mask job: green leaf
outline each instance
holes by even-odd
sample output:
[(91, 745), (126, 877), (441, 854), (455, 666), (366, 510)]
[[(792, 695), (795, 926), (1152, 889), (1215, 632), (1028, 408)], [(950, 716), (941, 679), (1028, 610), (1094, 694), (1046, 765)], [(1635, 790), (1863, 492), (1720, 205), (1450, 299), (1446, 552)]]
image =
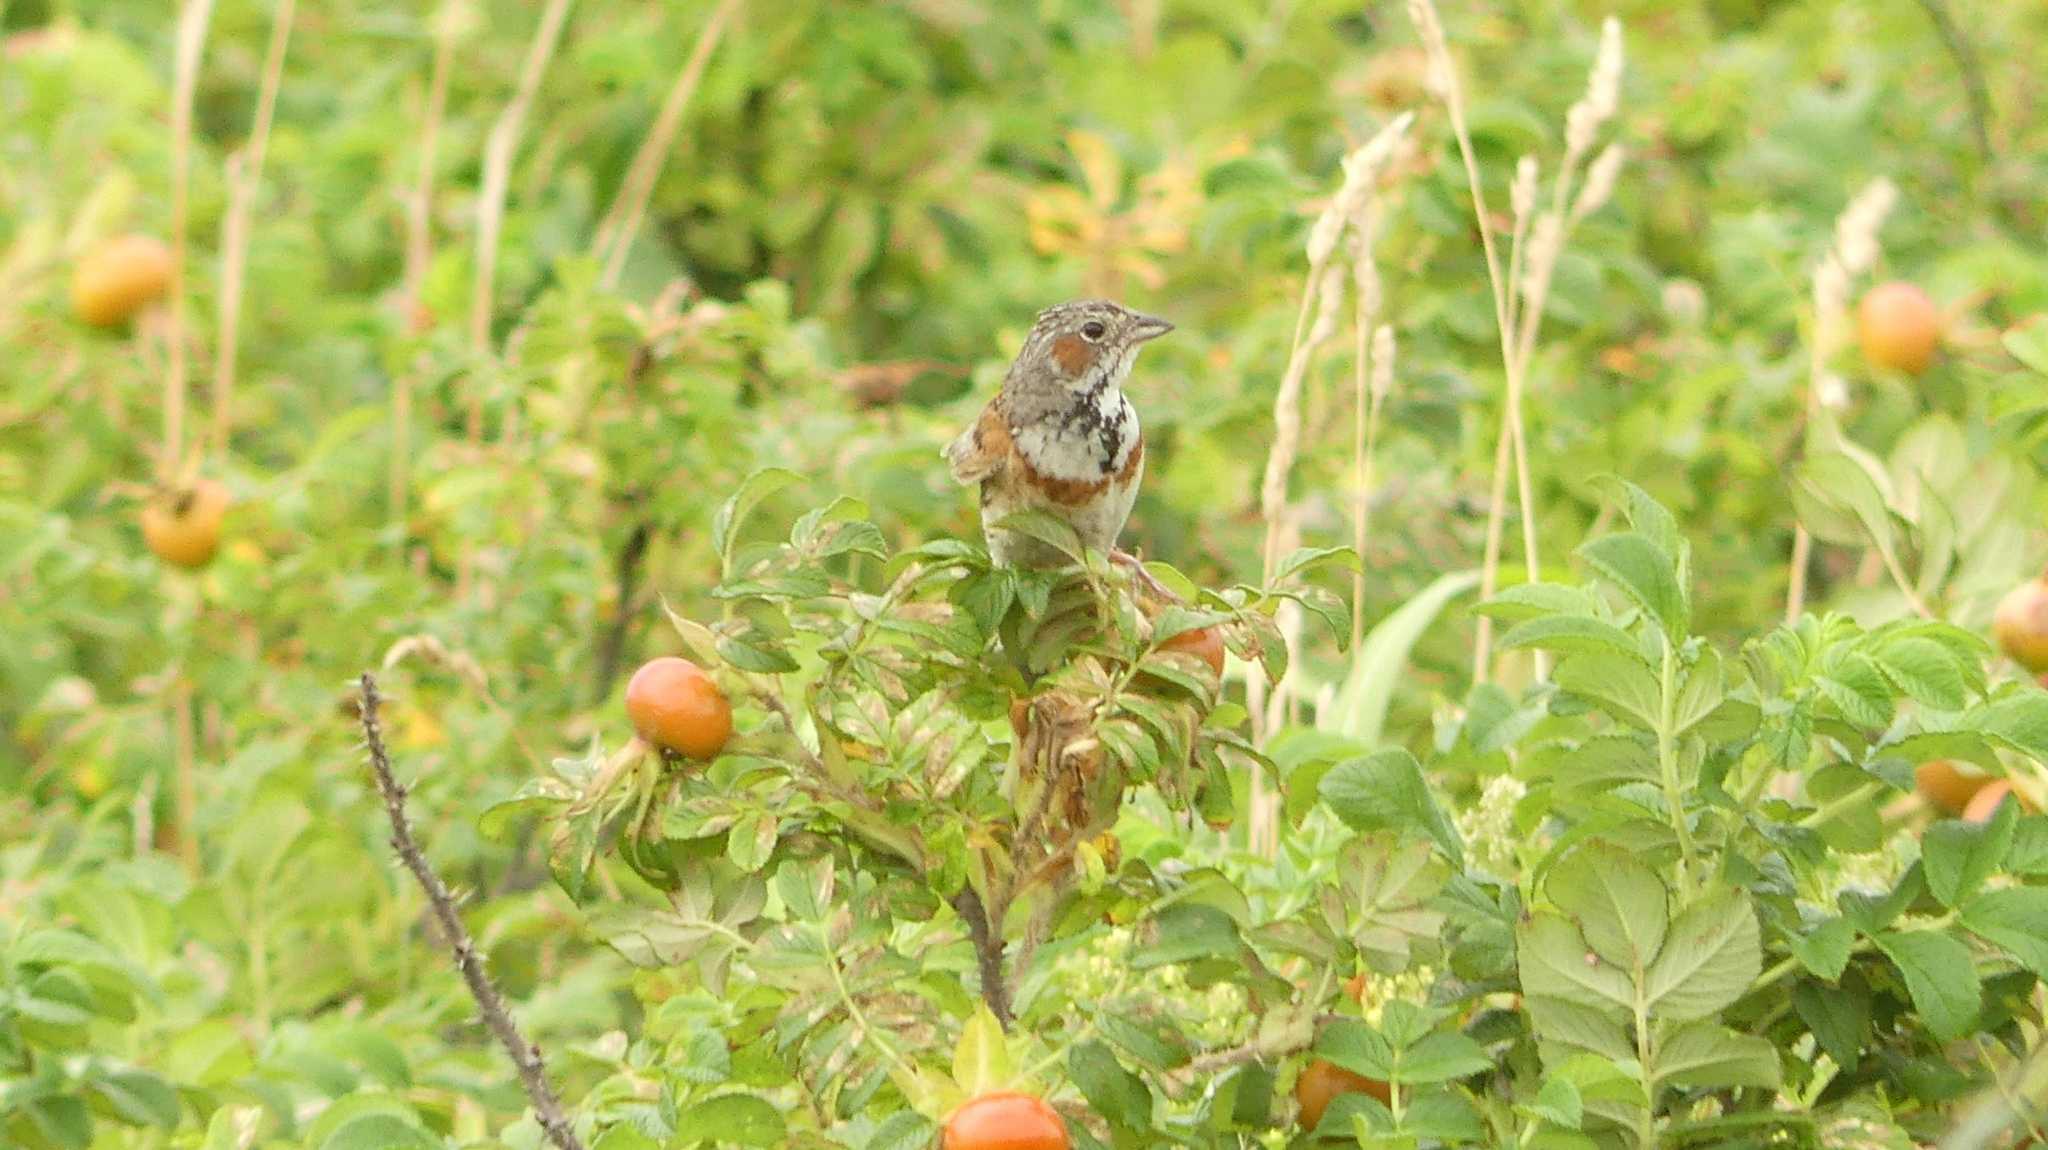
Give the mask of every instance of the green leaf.
[(1648, 972), (1645, 989), (1652, 1017), (1680, 1022), (1708, 1017), (1740, 998), (1761, 971), (1760, 929), (1746, 893), (1723, 891), (1712, 893), (1684, 909), (1673, 921), (1664, 950)]
[(1967, 1035), (1975, 1023), (1981, 1005), (1981, 989), (1968, 946), (1959, 939), (1937, 931), (1925, 930), (1906, 932), (1884, 931), (1873, 936), (1874, 943), (1899, 968), (1914, 1004), (1931, 1032), (1943, 1040), (1955, 1040)]
[(1719, 1089), (1737, 1087), (1777, 1088), (1781, 1079), (1777, 1047), (1763, 1038), (1740, 1034), (1712, 1022), (1694, 1020), (1662, 1035), (1656, 1045), (1655, 1066), (1659, 1081), (1678, 1087)]
[(1794, 988), (1792, 998), (1793, 1006), (1821, 1046), (1845, 1071), (1854, 1072), (1859, 1064), (1870, 1017), (1870, 993), (1859, 981), (1855, 986), (1828, 987), (1802, 980)]
[(1587, 700), (1616, 718), (1645, 730), (1657, 730), (1660, 707), (1661, 686), (1647, 666), (1637, 659), (1611, 654), (1581, 654), (1567, 657), (1556, 667), (1554, 678), (1560, 687)]
[(1122, 1065), (1103, 1043), (1090, 1041), (1076, 1045), (1070, 1050), (1068, 1062), (1072, 1079), (1094, 1110), (1113, 1125), (1132, 1130), (1145, 1130), (1151, 1126), (1153, 1100), (1149, 1089), (1141, 1079)]
[(1341, 1018), (1326, 1023), (1315, 1033), (1314, 1054), (1341, 1068), (1367, 1077), (1385, 1081), (1391, 1080), (1395, 1072), (1396, 1051), (1385, 1036), (1364, 1022), (1353, 1019)]
[(2015, 804), (2003, 803), (1988, 823), (1978, 824), (1943, 819), (1929, 827), (1922, 837), (1922, 867), (1928, 890), (1945, 905), (1953, 908), (1968, 900), (1987, 879), (2003, 867), (2012, 843), (2017, 819)]
[(1831, 981), (1839, 979), (1848, 962), (1856, 933), (1853, 924), (1846, 918), (1837, 917), (1828, 920), (1807, 934), (1792, 937), (1789, 944), (1792, 953), (1805, 968), (1818, 977)]
[(1816, 684), (1849, 722), (1867, 730), (1878, 730), (1890, 725), (1894, 710), (1892, 687), (1873, 661), (1860, 654), (1851, 652), (1838, 661), (1829, 673), (1816, 677)]
[(2007, 695), (1965, 715), (1962, 727), (1982, 733), (2010, 749), (2026, 755), (2043, 764), (2048, 764), (2048, 692), (2029, 688)]
[(439, 1143), (414, 1124), (390, 1113), (370, 1113), (357, 1116), (339, 1125), (320, 1144), (320, 1150), (439, 1150)]
[(1582, 1096), (1576, 1084), (1563, 1077), (1552, 1075), (1546, 1077), (1534, 1101), (1529, 1107), (1530, 1112), (1544, 1121), (1563, 1128), (1577, 1130), (1582, 1124), (1584, 1112)]
[(1341, 820), (1358, 831), (1391, 829), (1422, 834), (1435, 843), (1456, 866), (1463, 867), (1463, 843), (1458, 831), (1438, 805), (1423, 776), (1420, 764), (1406, 749), (1393, 749), (1337, 764), (1324, 775), (1319, 786), (1320, 797)]
[(1602, 578), (1618, 587), (1675, 642), (1683, 639), (1689, 627), (1689, 611), (1685, 591), (1678, 582), (1674, 558), (1645, 536), (1631, 531), (1595, 539), (1579, 547), (1578, 553)]
[(766, 863), (776, 845), (778, 833), (778, 818), (770, 812), (756, 812), (743, 817), (732, 826), (728, 833), (727, 857), (740, 870), (751, 873), (757, 871)]
[(1333, 706), (1318, 711), (1317, 728), (1349, 735), (1369, 745), (1379, 743), (1388, 708), (1416, 642), (1450, 601), (1478, 585), (1481, 573), (1476, 569), (1443, 574), (1375, 625), (1352, 654), (1350, 667)]
[(1535, 648), (1567, 654), (1594, 653), (1612, 653), (1642, 659), (1634, 637), (1614, 625), (1589, 616), (1559, 614), (1529, 620), (1515, 625), (1500, 638), (1499, 645), (1502, 649)]
[(1600, 957), (1628, 971), (1646, 971), (1663, 947), (1669, 921), (1667, 889), (1657, 875), (1621, 848), (1590, 842), (1556, 865), (1546, 881), (1546, 892), (1577, 924), (1587, 944)]
[(751, 473), (718, 508), (714, 514), (712, 532), (714, 548), (729, 568), (738, 534), (747, 518), (760, 502), (776, 492), (801, 481), (801, 476), (787, 469), (769, 466)]
[(1898, 690), (1919, 702), (1941, 710), (1960, 710), (1967, 702), (1966, 684), (1962, 671), (1947, 648), (1934, 640), (1913, 636), (1907, 636), (1886, 643), (1874, 653), (1876, 665)]
[(1964, 906), (1960, 920), (1965, 927), (1982, 938), (2006, 950), (2017, 961), (2040, 977), (2048, 980), (2048, 888), (2035, 886), (2007, 888), (1985, 892)]
[(2037, 317), (2033, 321), (2014, 327), (2003, 334), (2001, 340), (2004, 347), (2011, 355), (2039, 375), (2048, 376), (2048, 323)]
[(1208, 958), (1233, 956), (1239, 953), (1243, 945), (1234, 922), (1229, 915), (1214, 906), (1193, 902), (1181, 902), (1169, 906), (1157, 916), (1156, 940), (1133, 956), (1132, 963), (1137, 970), (1148, 970), (1159, 966)]
[(785, 1145), (787, 1133), (783, 1114), (768, 1101), (750, 1093), (727, 1093), (701, 1101), (682, 1113), (676, 1124), (686, 1139), (698, 1142), (729, 1143), (747, 1146), (772, 1147)]
[(1433, 1033), (1411, 1046), (1398, 1052), (1393, 1074), (1387, 1077), (1390, 1082), (1411, 1083), (1434, 1083), (1451, 1081), (1487, 1071), (1495, 1068), (1495, 1060), (1472, 1038), (1460, 1033)]
[(1494, 597), (1472, 607), (1474, 613), (1513, 623), (1554, 615), (1595, 616), (1600, 608), (1594, 596), (1583, 588), (1549, 583), (1535, 582), (1520, 584), (1503, 589)]
[(98, 1097), (108, 1110), (127, 1123), (134, 1125), (153, 1124), (170, 1130), (178, 1126), (181, 1115), (181, 1105), (177, 1091), (159, 1076), (139, 1069), (126, 1068), (101, 1071), (87, 1083), (87, 1090)]
[(995, 526), (1000, 530), (1023, 535), (1053, 548), (1072, 562), (1079, 563), (1084, 561), (1085, 549), (1079, 536), (1071, 525), (1065, 521), (1043, 511), (1035, 510), (1020, 510), (1004, 516)]
[(985, 1004), (977, 1004), (975, 1012), (964, 1026), (954, 1052), (952, 1066), (953, 1079), (970, 1097), (1009, 1086), (1014, 1076), (1004, 1031), (1000, 1023)]
[(914, 1111), (900, 1110), (879, 1122), (860, 1150), (927, 1150), (934, 1142), (937, 1131), (929, 1120)]
[(1636, 996), (1629, 973), (1601, 957), (1590, 948), (1581, 932), (1566, 918), (1550, 912), (1538, 912), (1517, 926), (1518, 962), (1524, 995), (1553, 997), (1561, 1001), (1606, 1011), (1632, 1007)]

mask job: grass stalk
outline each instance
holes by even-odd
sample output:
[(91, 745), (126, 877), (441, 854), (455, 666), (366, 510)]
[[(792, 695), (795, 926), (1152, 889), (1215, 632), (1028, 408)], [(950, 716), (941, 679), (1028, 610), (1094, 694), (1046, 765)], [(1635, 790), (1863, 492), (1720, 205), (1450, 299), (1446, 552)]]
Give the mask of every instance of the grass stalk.
[(249, 140), (243, 150), (229, 157), (227, 164), (228, 207), (223, 223), (215, 365), (211, 398), (210, 454), (218, 460), (226, 455), (232, 428), (232, 403), (238, 354), (239, 324), (254, 203), (261, 186), (266, 151), (294, 18), (295, 0), (278, 0), (260, 81), (258, 99)]
[[(408, 336), (418, 336), (423, 329), (424, 286), (432, 258), (432, 201), (439, 133), (445, 114), (447, 91), (457, 23), (452, 6), (446, 6), (437, 17), (433, 55), (422, 117), (417, 170), (406, 204), (406, 238), (401, 296), (401, 321)], [(403, 548), (409, 505), (413, 404), (417, 381), (427, 368), (428, 356), (422, 351), (408, 370), (398, 373), (392, 385), (392, 441), (388, 500), (396, 544)]]
[(603, 261), (602, 286), (616, 288), (664, 161), (672, 149), (684, 115), (731, 18), (739, 8), (741, 0), (721, 0), (699, 34), (693, 50), (672, 85), (651, 128), (631, 162), (620, 187), (597, 230), (594, 249)]
[(187, 341), (188, 311), (187, 257), (189, 234), (189, 174), (191, 169), (193, 105), (214, 0), (186, 0), (180, 12), (176, 29), (174, 88), (171, 112), (172, 152), (172, 264), (164, 387), (162, 452), (157, 475), (164, 482), (176, 482), (183, 470), (188, 377)]
[[(469, 344), (475, 358), (472, 370), (480, 370), (491, 351), (490, 332), (498, 254), (511, 168), (531, 105), (555, 51), (573, 0), (548, 0), (525, 58), (515, 91), (493, 126), (487, 138), (477, 212), (477, 242), (472, 299), (468, 326)], [(483, 430), (483, 390), (472, 382), (465, 429), (471, 446), (481, 445)]]

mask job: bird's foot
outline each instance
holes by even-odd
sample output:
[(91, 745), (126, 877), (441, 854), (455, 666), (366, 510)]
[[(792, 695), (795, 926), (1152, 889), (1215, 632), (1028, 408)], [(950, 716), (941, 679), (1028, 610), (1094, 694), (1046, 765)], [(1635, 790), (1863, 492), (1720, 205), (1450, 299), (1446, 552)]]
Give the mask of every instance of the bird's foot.
[(1180, 596), (1167, 587), (1148, 572), (1138, 557), (1128, 552), (1112, 548), (1109, 555), (1112, 562), (1123, 564), (1129, 567), (1134, 577), (1147, 591), (1160, 598), (1173, 603), (1183, 602)]

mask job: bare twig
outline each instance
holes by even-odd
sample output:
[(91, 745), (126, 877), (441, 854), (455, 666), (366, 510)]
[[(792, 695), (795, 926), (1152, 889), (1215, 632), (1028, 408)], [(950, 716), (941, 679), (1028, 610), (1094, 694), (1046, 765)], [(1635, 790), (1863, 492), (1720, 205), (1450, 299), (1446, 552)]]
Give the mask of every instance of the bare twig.
[[(549, 0), (526, 56), (515, 93), (499, 116), (487, 138), (482, 183), (478, 198), (477, 248), (469, 330), (470, 347), (476, 358), (475, 369), (480, 369), (490, 350), (490, 324), (493, 307), (498, 249), (511, 168), (528, 111), (557, 45), (572, 0)], [(482, 389), (472, 384), (466, 431), (471, 444), (481, 443), (483, 418)]]
[(379, 722), (380, 697), (374, 677), (366, 672), (360, 678), (359, 714), (371, 768), (393, 830), (392, 845), (423, 890), (483, 1021), (506, 1049), (544, 1132), (558, 1150), (584, 1150), (548, 1081), (540, 1050), (522, 1035), (505, 1002), (484, 969), (483, 962), (456, 909), (453, 897), (416, 844), (405, 808), (407, 790), (395, 780)]
[(183, 462), (188, 373), (187, 355), (188, 295), (186, 271), (189, 223), (189, 179), (194, 96), (214, 0), (187, 0), (180, 12), (177, 28), (174, 91), (171, 118), (172, 142), (172, 265), (170, 292), (170, 317), (166, 334), (167, 364), (164, 386), (164, 452), (159, 462), (159, 479), (170, 480), (181, 473)]
[(251, 134), (244, 150), (230, 157), (226, 168), (230, 201), (223, 222), (215, 364), (211, 396), (211, 453), (217, 458), (226, 454), (232, 426), (232, 399), (238, 353), (239, 324), (247, 255), (255, 201), (261, 185), (266, 151), (294, 18), (295, 0), (278, 0), (263, 68)]
[(684, 114), (731, 17), (738, 8), (741, 0), (721, 0), (700, 32), (696, 44), (669, 91), (655, 121), (630, 164), (620, 188), (597, 231), (594, 248), (604, 258), (602, 285), (616, 288), (663, 162), (672, 148)]

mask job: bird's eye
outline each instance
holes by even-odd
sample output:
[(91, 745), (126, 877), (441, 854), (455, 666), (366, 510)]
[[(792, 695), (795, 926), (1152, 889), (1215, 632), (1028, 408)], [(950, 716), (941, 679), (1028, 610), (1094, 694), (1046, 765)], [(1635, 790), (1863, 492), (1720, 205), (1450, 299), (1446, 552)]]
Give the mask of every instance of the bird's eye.
[(1090, 321), (1082, 326), (1081, 333), (1084, 337), (1092, 342), (1101, 340), (1106, 334), (1106, 327), (1101, 321)]

